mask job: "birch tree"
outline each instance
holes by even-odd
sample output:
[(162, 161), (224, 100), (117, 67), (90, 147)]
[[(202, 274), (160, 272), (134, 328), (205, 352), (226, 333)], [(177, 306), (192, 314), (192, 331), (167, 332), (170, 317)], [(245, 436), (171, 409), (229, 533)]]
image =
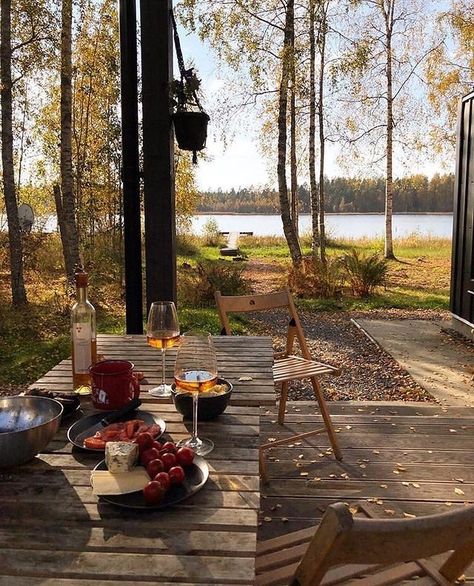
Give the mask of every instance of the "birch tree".
[(436, 26), (434, 32), (434, 39), (435, 49), (429, 56), (425, 64), (424, 70), (428, 86), (428, 99), (434, 115), (431, 123), (429, 136), (434, 155), (438, 157), (447, 156), (448, 160), (453, 154), (456, 144), (456, 123), (460, 98), (472, 90), (474, 78), (474, 4), (469, 0), (452, 0), (447, 8), (436, 15)]
[(19, 220), (15, 184), (13, 154), (13, 132), (12, 127), (13, 123), (12, 104), (13, 104), (12, 81), (11, 0), (0, 0), (0, 7), (1, 12), (0, 19), (0, 71), (1, 89), (0, 94), (2, 131), (1, 136), (3, 189), (8, 225), (12, 299), (13, 305), (21, 305), (27, 302), (23, 271), (23, 254), (22, 241)]
[(248, 73), (247, 84), (240, 93), (246, 93), (240, 106), (260, 103), (260, 114), (264, 115), (268, 126), (276, 130), (275, 141), (277, 145), (276, 172), (279, 193), (280, 211), (284, 232), (293, 264), (301, 263), (301, 249), (293, 221), (290, 201), (291, 195), (291, 178), (289, 190), (287, 176), (289, 163), (288, 150), (289, 90), (291, 83), (291, 71), (293, 56), (292, 44), (295, 22), (295, 5), (293, 0), (283, 3), (277, 0), (268, 0), (261, 2), (254, 0), (245, 3), (238, 0), (223, 2), (216, 0), (183, 0), (181, 13), (184, 23), (210, 43), (217, 53), (235, 72), (245, 67)]
[(342, 101), (347, 132), (346, 155), (351, 155), (355, 163), (363, 149), (366, 166), (373, 171), (383, 164), (385, 177), (385, 257), (394, 259), (392, 217), (393, 213), (394, 157), (402, 158), (404, 150), (413, 138), (409, 156), (413, 158), (415, 154), (414, 143), (419, 139), (421, 127), (426, 127), (425, 115), (420, 104), (423, 91), (418, 75), (422, 64), (433, 49), (426, 34), (427, 20), (422, 4), (416, 0), (352, 0), (355, 10), (350, 13), (347, 34), (350, 39), (346, 56), (337, 67), (337, 73), (346, 77), (345, 87), (348, 97)]
[[(51, 40), (50, 33), (51, 12), (47, 3), (33, 0), (19, 0), (12, 5), (11, 0), (1, 0), (0, 5), (0, 71), (1, 85), (0, 96), (2, 131), (1, 137), (3, 190), (8, 226), (10, 264), (12, 299), (14, 305), (26, 304), (27, 300), (23, 270), (23, 246), (18, 214), (18, 192), (20, 188), (22, 157), (23, 149), (21, 128), (25, 126), (26, 104), (23, 109), (14, 106), (16, 102), (26, 101), (27, 81), (45, 66), (49, 59), (48, 46)], [(19, 151), (18, 184), (15, 183), (15, 141)], [(17, 118), (19, 136), (15, 136), (15, 113)]]
[(316, 136), (316, 90), (315, 92), (316, 50), (315, 19), (316, 5), (317, 0), (310, 0), (309, 5), (309, 54), (310, 60), (309, 83), (309, 118), (308, 141), (308, 159), (310, 187), (311, 220), (312, 232), (312, 251), (314, 255), (318, 254), (320, 244), (319, 221), (320, 212), (319, 203), (319, 197), (316, 178), (316, 152), (315, 148)]
[(78, 234), (77, 230), (75, 200), (73, 185), (72, 149), (72, 4), (72, 0), (62, 0), (61, 27), (61, 47), (60, 90), (61, 95), (60, 110), (61, 131), (60, 136), (60, 161), (61, 187), (60, 191), (56, 188), (54, 192), (58, 219), (63, 247), (63, 254), (68, 281), (73, 282), (75, 267), (80, 263)]

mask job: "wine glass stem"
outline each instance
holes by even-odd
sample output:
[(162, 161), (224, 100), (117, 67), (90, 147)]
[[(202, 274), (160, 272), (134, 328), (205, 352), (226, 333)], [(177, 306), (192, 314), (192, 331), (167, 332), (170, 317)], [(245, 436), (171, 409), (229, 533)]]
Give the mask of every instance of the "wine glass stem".
[(165, 386), (166, 384), (166, 370), (165, 353), (166, 349), (164, 348), (161, 349), (162, 361), (162, 385)]
[(197, 437), (198, 413), (198, 400), (199, 394), (198, 392), (194, 392), (192, 393), (193, 399), (193, 422), (192, 439), (193, 441), (197, 440), (198, 436)]

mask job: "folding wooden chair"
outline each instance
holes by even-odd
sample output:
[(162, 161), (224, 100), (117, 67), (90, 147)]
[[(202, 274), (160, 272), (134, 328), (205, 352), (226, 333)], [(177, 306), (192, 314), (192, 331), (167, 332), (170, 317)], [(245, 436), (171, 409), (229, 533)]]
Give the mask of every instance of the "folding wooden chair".
[[(274, 381), (281, 384), (281, 393), (279, 402), (278, 423), (283, 425), (287, 399), (289, 382), (293, 380), (310, 379), (321, 413), (325, 427), (309, 432), (293, 436), (260, 446), (259, 460), (261, 477), (264, 482), (268, 480), (265, 457), (265, 451), (283, 444), (291, 443), (320, 433), (327, 432), (335, 456), (338, 460), (342, 460), (342, 455), (336, 437), (330, 416), (319, 384), (318, 377), (325, 374), (338, 375), (340, 370), (332, 366), (319, 362), (312, 359), (294, 303), (287, 287), (281, 291), (269, 294), (237, 296), (222, 296), (218, 290), (215, 294), (215, 298), (222, 327), (222, 334), (231, 335), (231, 329), (227, 313), (236, 313), (260, 311), (287, 307), (289, 314), (289, 322), (285, 352), (276, 354), (274, 358), (273, 375)], [(298, 341), (302, 357), (292, 355), (295, 339)]]
[[(381, 586), (391, 584), (400, 584), (415, 577), (420, 576), (413, 584), (424, 586), (436, 584), (446, 586), (453, 584), (474, 560), (474, 506), (460, 508), (451, 512), (417, 518), (387, 519), (354, 518), (345, 504), (337, 503), (328, 507), (317, 529), (310, 528), (260, 543), (257, 550), (255, 586), (285, 585), (302, 586), (353, 584), (360, 586)], [(451, 551), (449, 556), (441, 556), (435, 560), (427, 558)]]

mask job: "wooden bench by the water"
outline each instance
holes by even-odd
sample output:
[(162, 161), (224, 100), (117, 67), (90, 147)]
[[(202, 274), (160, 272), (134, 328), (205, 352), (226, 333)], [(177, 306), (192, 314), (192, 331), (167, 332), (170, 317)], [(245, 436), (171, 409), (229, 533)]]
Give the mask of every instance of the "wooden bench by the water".
[(234, 231), (232, 232), (221, 232), (219, 234), (228, 236), (227, 241), (227, 246), (220, 249), (220, 254), (223, 256), (231, 256), (235, 257), (241, 254), (240, 250), (238, 247), (238, 243), (240, 236), (246, 235), (248, 236), (252, 236), (254, 232), (238, 232)]

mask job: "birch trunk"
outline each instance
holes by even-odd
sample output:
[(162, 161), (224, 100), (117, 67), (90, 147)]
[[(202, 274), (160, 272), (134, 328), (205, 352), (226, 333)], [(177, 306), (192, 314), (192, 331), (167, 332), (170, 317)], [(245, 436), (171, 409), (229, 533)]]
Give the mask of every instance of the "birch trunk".
[(324, 173), (325, 169), (325, 137), (324, 114), (324, 98), (325, 64), (326, 35), (327, 33), (327, 16), (328, 2), (322, 2), (321, 7), (321, 15), (319, 39), (320, 57), (319, 87), (318, 94), (319, 141), (320, 145), (319, 182), (319, 222), (320, 250), (321, 260), (324, 264), (326, 260), (325, 211)]
[(291, 35), (294, 28), (294, 0), (288, 0), (286, 10), (286, 16), (282, 62), (282, 71), (279, 89), (278, 130), (278, 157), (277, 168), (280, 208), (284, 233), (288, 245), (291, 258), (294, 265), (299, 265), (301, 262), (301, 250), (291, 217), (286, 174), (287, 134), (288, 87), (289, 83), (291, 60)]
[(386, 125), (387, 129), (386, 146), (386, 180), (385, 203), (385, 258), (390, 259), (394, 259), (392, 226), (393, 206), (393, 100), (392, 57), (392, 37), (394, 8), (395, 0), (389, 0), (387, 9), (384, 13), (386, 28), (386, 47), (387, 65), (386, 70), (387, 92), (387, 116)]
[(298, 187), (297, 178), (297, 166), (296, 143), (296, 86), (295, 51), (295, 44), (294, 31), (293, 29), (291, 40), (291, 81), (290, 104), (290, 168), (291, 216), (296, 236), (299, 237)]
[(67, 277), (70, 282), (74, 279), (74, 269), (80, 263), (74, 192), (73, 187), (72, 154), (72, 0), (62, 0), (61, 54), (61, 103), (60, 107), (61, 117), (61, 130), (60, 153), (62, 213), (62, 221), (59, 228), (65, 232), (61, 236), (63, 244), (63, 252)]
[(319, 227), (319, 202), (317, 185), (316, 181), (315, 140), (315, 133), (316, 127), (315, 123), (316, 111), (315, 70), (316, 49), (315, 36), (315, 4), (316, 0), (310, 0), (309, 11), (309, 28), (310, 50), (310, 92), (309, 115), (309, 156), (308, 160), (309, 166), (310, 190), (311, 217), (312, 233), (312, 251), (314, 255), (318, 254), (320, 242)]
[(0, 31), (1, 35), (0, 50), (0, 66), (1, 88), (0, 94), (1, 106), (1, 119), (2, 127), (1, 138), (4, 196), (8, 225), (12, 301), (13, 305), (22, 305), (27, 303), (23, 272), (23, 255), (21, 231), (19, 222), (14, 173), (13, 152), (12, 85), (11, 62), (12, 55), (11, 44), (11, 0), (1, 0), (0, 4), (1, 14)]

